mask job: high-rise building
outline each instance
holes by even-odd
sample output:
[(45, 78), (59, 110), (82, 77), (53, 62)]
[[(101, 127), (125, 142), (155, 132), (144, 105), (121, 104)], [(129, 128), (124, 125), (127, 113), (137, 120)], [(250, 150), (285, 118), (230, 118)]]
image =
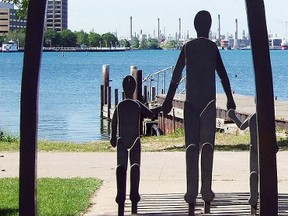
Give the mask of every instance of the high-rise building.
[(22, 29), (26, 27), (26, 20), (22, 19), (19, 19), (17, 16), (17, 11), (18, 10), (14, 9), (14, 5), (6, 3), (0, 2), (0, 35), (6, 34), (7, 33), (12, 30), (18, 30)]
[(48, 0), (47, 5), (46, 24), (46, 29), (50, 29), (54, 30), (58, 32), (62, 31), (68, 28), (68, 0)]

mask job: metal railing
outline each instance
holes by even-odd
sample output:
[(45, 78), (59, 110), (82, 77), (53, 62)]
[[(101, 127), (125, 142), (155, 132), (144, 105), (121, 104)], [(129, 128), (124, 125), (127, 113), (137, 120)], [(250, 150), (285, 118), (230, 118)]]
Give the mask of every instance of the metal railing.
[[(173, 74), (174, 66), (170, 66), (170, 67), (165, 68), (150, 74), (145, 77), (142, 81), (142, 83), (144, 87), (144, 101), (148, 103), (153, 103), (156, 99), (156, 95), (161, 94), (166, 94), (167, 89), (168, 90), (172, 75)], [(185, 88), (186, 76), (184, 76), (179, 83), (178, 90), (177, 88), (177, 93), (185, 93)]]

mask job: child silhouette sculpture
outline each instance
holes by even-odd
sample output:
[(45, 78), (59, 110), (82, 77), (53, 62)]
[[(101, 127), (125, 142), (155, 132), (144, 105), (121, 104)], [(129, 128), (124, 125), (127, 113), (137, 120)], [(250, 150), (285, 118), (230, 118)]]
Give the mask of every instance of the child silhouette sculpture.
[(257, 130), (256, 113), (253, 114), (249, 116), (248, 117), (245, 121), (241, 122), (239, 118), (237, 117), (234, 109), (230, 109), (228, 112), (228, 116), (232, 119), (240, 130), (244, 130), (249, 127), (250, 137), (250, 194), (249, 203), (251, 207), (251, 215), (256, 215), (257, 206), (258, 198), (258, 158), (257, 141), (258, 143), (257, 134)]
[(195, 17), (194, 24), (197, 34), (197, 38), (186, 43), (183, 47), (175, 67), (167, 95), (162, 107), (164, 114), (169, 112), (172, 107), (172, 101), (181, 78), (181, 74), (186, 65), (186, 97), (184, 107), (184, 126), (185, 134), (186, 156), (187, 194), (186, 192), (184, 199), (189, 205), (189, 215), (194, 215), (196, 198), (198, 194), (198, 171), (199, 152), (201, 152), (201, 191), (202, 197), (205, 202), (205, 213), (210, 213), (210, 203), (215, 196), (211, 188), (212, 180), (213, 158), (216, 122), (216, 106), (215, 102), (216, 98), (215, 69), (220, 77), (227, 99), (227, 109), (236, 108), (232, 94), (229, 80), (218, 49), (216, 44), (210, 40), (208, 38), (212, 20), (209, 12), (205, 11), (199, 11)]
[(126, 196), (126, 176), (128, 157), (130, 158), (130, 187), (130, 199), (132, 203), (132, 214), (137, 213), (137, 205), (140, 200), (139, 190), (140, 174), (140, 155), (141, 151), (140, 140), (140, 120), (141, 116), (147, 117), (153, 119), (154, 115), (150, 109), (145, 106), (139, 101), (132, 98), (136, 87), (136, 82), (133, 76), (127, 75), (123, 81), (123, 88), (126, 98), (118, 104), (114, 112), (112, 120), (112, 130), (110, 142), (113, 147), (117, 147), (117, 168), (116, 172), (117, 186), (117, 192), (116, 201), (118, 204), (118, 216), (124, 215), (124, 208)]

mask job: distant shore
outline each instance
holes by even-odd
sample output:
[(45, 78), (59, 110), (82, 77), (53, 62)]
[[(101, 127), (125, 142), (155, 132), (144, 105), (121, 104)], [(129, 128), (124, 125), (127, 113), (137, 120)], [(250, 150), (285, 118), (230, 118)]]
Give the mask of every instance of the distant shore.
[[(43, 52), (122, 52), (131, 49), (124, 47), (91, 47), (87, 48), (75, 47), (43, 47)], [(22, 47), (21, 46), (18, 50), (18, 52), (24, 52), (24, 48)]]

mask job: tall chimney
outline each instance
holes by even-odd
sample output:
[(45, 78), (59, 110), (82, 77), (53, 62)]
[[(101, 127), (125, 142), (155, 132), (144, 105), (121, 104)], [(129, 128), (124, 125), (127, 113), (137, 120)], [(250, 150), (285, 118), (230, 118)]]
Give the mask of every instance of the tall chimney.
[(219, 13), (218, 18), (218, 38), (220, 41), (221, 37), (221, 18)]
[(133, 37), (132, 28), (132, 16), (130, 16), (130, 39), (131, 41)]
[(158, 18), (158, 40), (160, 40), (160, 18)]
[(234, 49), (238, 49), (238, 19), (235, 19), (236, 29), (234, 41)]
[(181, 25), (181, 18), (179, 18), (179, 29), (178, 38), (180, 41), (181, 37), (181, 30), (182, 32)]

